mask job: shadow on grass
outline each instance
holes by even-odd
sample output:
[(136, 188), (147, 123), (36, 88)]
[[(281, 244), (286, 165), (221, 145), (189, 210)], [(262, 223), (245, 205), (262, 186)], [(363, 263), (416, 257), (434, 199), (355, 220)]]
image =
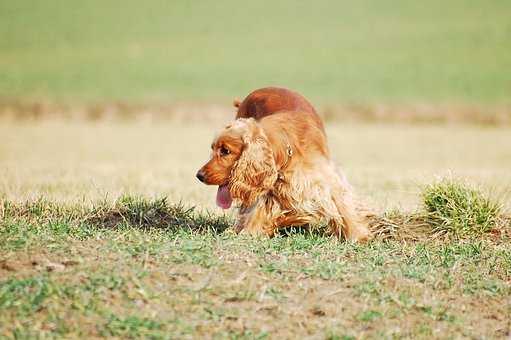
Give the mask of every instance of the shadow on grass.
[(196, 212), (194, 207), (186, 207), (182, 204), (168, 204), (167, 199), (163, 198), (148, 200), (138, 197), (124, 196), (112, 207), (106, 205), (102, 205), (94, 208), (90, 213), (85, 220), (86, 223), (107, 228), (114, 228), (120, 225), (124, 225), (147, 229), (151, 228), (178, 229), (187, 229), (200, 232), (209, 231), (220, 233), (226, 230), (233, 222), (225, 215), (218, 216), (208, 213), (200, 213)]

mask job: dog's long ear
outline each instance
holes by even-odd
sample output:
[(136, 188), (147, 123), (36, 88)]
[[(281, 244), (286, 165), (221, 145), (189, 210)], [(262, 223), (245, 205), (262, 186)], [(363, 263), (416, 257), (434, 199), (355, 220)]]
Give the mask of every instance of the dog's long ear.
[(246, 120), (247, 126), (247, 130), (242, 137), (244, 145), (242, 153), (239, 159), (233, 167), (230, 186), (231, 197), (241, 200), (242, 204), (247, 207), (253, 204), (261, 194), (265, 193), (273, 187), (278, 175), (274, 157), (266, 136), (263, 131), (253, 119)]

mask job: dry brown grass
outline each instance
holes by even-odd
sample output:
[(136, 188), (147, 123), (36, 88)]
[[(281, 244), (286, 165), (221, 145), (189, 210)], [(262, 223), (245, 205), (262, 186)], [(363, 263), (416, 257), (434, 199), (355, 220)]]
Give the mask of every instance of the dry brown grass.
[[(161, 121), (169, 120), (185, 122), (226, 121), (233, 117), (235, 110), (229, 103), (217, 104), (212, 104), (204, 102), (192, 103), (188, 102), (178, 103), (152, 103), (106, 102), (74, 104), (68, 104), (45, 100), (26, 100), (4, 99), (0, 101), (0, 119), (7, 120), (31, 120), (60, 119), (86, 121), (116, 120)], [(360, 104), (326, 105), (318, 106), (318, 111), (327, 122), (376, 122), (399, 123), (429, 123), (440, 124), (444, 123), (473, 124), (492, 126), (511, 126), (511, 105), (502, 104), (498, 105), (466, 104), (416, 104)]]
[[(370, 229), (377, 240), (397, 240), (407, 242), (413, 242), (429, 240), (445, 240), (453, 237), (450, 233), (444, 229), (435, 228), (434, 222), (434, 217), (429, 214), (424, 212), (410, 213), (400, 213), (397, 212), (383, 215), (373, 216), (370, 221)], [(511, 237), (511, 216), (507, 215), (500, 215), (494, 226), (486, 235), (478, 235), (477, 238), (487, 238), (497, 242), (507, 242)]]
[[(169, 121), (157, 123), (126, 122), (122, 123), (105, 122), (89, 123), (73, 121), (43, 121), (32, 123), (26, 121), (0, 124), (1, 141), (0, 148), (0, 192), (5, 198), (16, 201), (43, 197), (55, 201), (80, 203), (105, 199), (112, 201), (124, 194), (139, 194), (147, 197), (167, 196), (171, 202), (184, 202), (213, 211), (218, 211), (214, 204), (215, 188), (200, 184), (193, 175), (207, 159), (211, 140), (224, 123), (181, 123)], [(396, 208), (412, 211), (417, 204), (421, 186), (432, 181), (435, 176), (451, 172), (489, 190), (508, 205), (511, 189), (511, 158), (509, 154), (511, 138), (507, 128), (483, 128), (471, 126), (442, 127), (438, 126), (380, 125), (330, 123), (326, 125), (333, 159), (342, 166), (359, 195), (378, 211)]]

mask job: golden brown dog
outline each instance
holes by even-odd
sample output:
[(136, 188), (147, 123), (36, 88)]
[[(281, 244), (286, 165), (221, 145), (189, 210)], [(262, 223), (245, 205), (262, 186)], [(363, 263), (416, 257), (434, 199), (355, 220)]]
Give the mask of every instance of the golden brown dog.
[(229, 208), (233, 201), (239, 206), (239, 215), (236, 223), (235, 230), (256, 235), (274, 235), (277, 229), (290, 226), (309, 225), (323, 221), (327, 223), (332, 234), (341, 235), (350, 240), (365, 241), (371, 236), (367, 226), (358, 214), (352, 201), (351, 189), (343, 175), (338, 172), (330, 158), (322, 123), (317, 115), (301, 111), (283, 111), (266, 116), (257, 121), (252, 118), (241, 118), (228, 125), (213, 142), (211, 159), (197, 172), (198, 179), (207, 184), (218, 185), (217, 204), (224, 209)]

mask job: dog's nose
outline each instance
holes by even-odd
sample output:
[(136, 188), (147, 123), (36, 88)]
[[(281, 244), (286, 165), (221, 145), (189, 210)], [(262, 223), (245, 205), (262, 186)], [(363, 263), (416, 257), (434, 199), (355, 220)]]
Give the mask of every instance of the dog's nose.
[(204, 177), (205, 179), (204, 172), (203, 174), (202, 170), (199, 170), (196, 175), (197, 178), (202, 182), (204, 182)]

